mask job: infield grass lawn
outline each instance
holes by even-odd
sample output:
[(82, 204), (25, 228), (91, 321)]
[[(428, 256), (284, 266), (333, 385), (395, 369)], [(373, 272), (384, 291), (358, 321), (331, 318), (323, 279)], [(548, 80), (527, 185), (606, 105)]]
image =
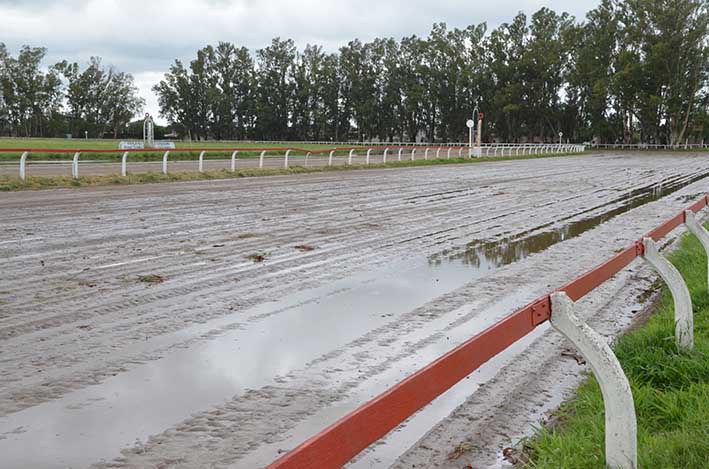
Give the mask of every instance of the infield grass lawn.
[[(675, 344), (673, 302), (668, 290), (664, 286), (656, 311), (645, 325), (620, 337), (613, 348), (631, 384), (638, 424), (638, 468), (671, 468), (694, 469), (709, 468), (709, 294), (707, 290), (707, 264), (705, 252), (696, 237), (686, 234), (677, 249), (667, 256), (682, 274), (690, 290), (694, 307), (695, 347), (692, 352), (679, 352)], [(534, 437), (525, 442), (526, 455), (530, 460), (526, 467), (541, 468), (605, 468), (604, 449), (604, 408), (600, 390), (594, 378), (590, 377), (578, 390), (574, 398), (564, 404), (552, 420), (554, 424), (541, 427)]]
[[(85, 153), (81, 155), (81, 160), (117, 160), (121, 158), (122, 152), (118, 149), (118, 145), (121, 140), (101, 139), (71, 139), (51, 138), (47, 139), (33, 138), (0, 138), (0, 149), (22, 148), (41, 149), (48, 151), (31, 153), (29, 157), (40, 160), (55, 159), (71, 159), (72, 153), (52, 153), (51, 149), (83, 150), (87, 149), (116, 150), (116, 153), (103, 153), (99, 154)], [(295, 147), (300, 149), (317, 151), (336, 147), (337, 145), (300, 143), (265, 143), (222, 141), (211, 141), (191, 142), (175, 141), (176, 149), (207, 148), (274, 148)], [(162, 156), (162, 152), (132, 152), (129, 156), (129, 161), (142, 161), (157, 160)], [(18, 160), (21, 152), (6, 153), (0, 152), (0, 161), (9, 161)], [(171, 155), (171, 159), (192, 159), (200, 153), (190, 152), (188, 153), (175, 153)], [(218, 153), (207, 153), (204, 158), (209, 159), (224, 158), (230, 156), (231, 152), (225, 152)], [(259, 152), (241, 152), (239, 157), (257, 156)], [(295, 156), (302, 152), (293, 152)], [(340, 144), (340, 148), (347, 147)]]

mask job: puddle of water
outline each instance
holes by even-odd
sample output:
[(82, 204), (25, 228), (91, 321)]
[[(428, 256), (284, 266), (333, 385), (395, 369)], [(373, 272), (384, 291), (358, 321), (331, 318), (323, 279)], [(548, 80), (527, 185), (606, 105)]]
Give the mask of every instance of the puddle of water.
[[(659, 183), (639, 188), (611, 201), (557, 221), (539, 226), (513, 237), (489, 241), (475, 241), (469, 244), (461, 251), (445, 251), (429, 258), (430, 262), (435, 265), (441, 264), (444, 260), (453, 261), (461, 261), (478, 269), (482, 266), (493, 266), (497, 267), (515, 262), (535, 253), (540, 252), (559, 242), (576, 237), (617, 216), (651, 202), (658, 200), (679, 190), (688, 185), (701, 180), (709, 176), (709, 171), (687, 178), (671, 178)], [(563, 224), (559, 224), (574, 218), (612, 205), (612, 209)], [(552, 229), (546, 229), (554, 225)]]
[[(446, 331), (440, 339), (421, 348), (416, 353), (397, 362), (397, 366), (369, 379), (344, 400), (324, 408), (289, 431), (286, 439), (270, 444), (263, 445), (239, 462), (245, 467), (263, 467), (280, 456), (283, 449), (295, 447), (308, 437), (317, 433), (363, 403), (387, 390), (392, 384), (400, 381), (417, 369), (451, 350), (454, 346), (466, 340), (472, 335), (483, 330), (512, 312), (517, 307), (532, 300), (534, 296), (534, 289), (524, 288), (511, 295), (496, 302), (483, 310), (473, 318), (451, 329), (447, 329), (452, 317), (468, 313), (470, 308), (464, 306), (446, 316), (431, 321), (419, 337), (407, 337), (407, 341), (414, 342), (432, 331)], [(360, 469), (374, 467), (389, 467), (402, 453), (419, 439), (438, 422), (447, 416), (482, 384), (492, 378), (500, 368), (506, 364), (546, 330), (548, 326), (542, 326), (498, 355), (467, 377), (462, 380), (364, 453), (346, 467)]]
[[(610, 207), (605, 212), (567, 223), (557, 228), (534, 234), (540, 227), (512, 239), (487, 243), (472, 242), (463, 253), (447, 254), (427, 260), (398, 263), (376, 272), (368, 272), (316, 289), (294, 294), (281, 301), (261, 305), (250, 310), (154, 339), (136, 348), (145, 350), (170, 340), (183, 340), (220, 327), (238, 325), (237, 329), (134, 368), (102, 383), (69, 393), (61, 398), (0, 418), (0, 453), (7, 467), (54, 467), (81, 466), (119, 456), (120, 450), (160, 432), (198, 412), (220, 404), (240, 393), (274, 383), (274, 378), (288, 373), (376, 328), (397, 320), (399, 316), (484, 275), (497, 267), (514, 262), (566, 239), (576, 236), (628, 210), (658, 199), (709, 175), (705, 174), (641, 189), (584, 213)], [(445, 347), (431, 350), (436, 354), (411, 357), (417, 368), (446, 351)], [(378, 381), (383, 389), (398, 379)], [(257, 321), (244, 321), (245, 317), (258, 317)], [(578, 218), (578, 213), (566, 219)]]
[[(4, 463), (10, 466), (49, 467), (81, 466), (119, 456), (120, 450), (163, 430), (197, 412), (222, 403), (248, 389), (255, 389), (274, 383), (272, 378), (288, 373), (362, 335), (372, 329), (393, 321), (399, 316), (475, 278), (475, 274), (460, 262), (432, 268), (423, 261), (391, 267), (372, 277), (372, 273), (333, 283), (329, 288), (306, 292), (310, 297), (321, 298), (315, 302), (294, 302), (293, 298), (252, 309), (252, 314), (266, 314), (278, 308), (280, 312), (206, 342), (171, 353), (165, 357), (134, 368), (102, 383), (68, 394), (62, 398), (32, 407), (0, 419), (0, 452)], [(187, 334), (183, 331), (175, 336), (185, 338)], [(203, 324), (195, 331), (205, 331)]]

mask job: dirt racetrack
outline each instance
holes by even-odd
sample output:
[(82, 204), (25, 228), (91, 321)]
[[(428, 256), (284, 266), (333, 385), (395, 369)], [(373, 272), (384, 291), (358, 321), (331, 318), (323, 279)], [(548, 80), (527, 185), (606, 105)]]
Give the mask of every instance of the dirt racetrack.
[[(0, 195), (0, 466), (4, 468), (61, 467), (261, 467), (341, 416), (523, 304), (601, 262), (709, 190), (709, 162), (704, 154), (591, 155), (532, 160), (214, 181), (7, 193)], [(502, 465), (501, 450), (525, 434), (577, 383), (582, 371), (558, 333), (542, 327), (465, 380), (351, 463), (351, 467), (494, 467)], [(639, 261), (578, 303), (583, 317), (610, 338), (627, 326), (645, 303), (655, 276)]]

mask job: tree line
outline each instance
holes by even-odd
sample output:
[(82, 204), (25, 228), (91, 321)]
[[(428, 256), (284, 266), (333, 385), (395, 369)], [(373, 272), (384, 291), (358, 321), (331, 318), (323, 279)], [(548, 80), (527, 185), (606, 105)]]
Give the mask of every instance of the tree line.
[(138, 96), (138, 90), (131, 75), (102, 65), (100, 57), (92, 57), (83, 69), (78, 64), (65, 61), (52, 65), (45, 69), (42, 64), (47, 52), (46, 48), (24, 46), (14, 58), (4, 44), (0, 42), (0, 134), (22, 137), (64, 136), (70, 134), (79, 137), (89, 136), (93, 138), (107, 136), (115, 138), (126, 133), (128, 123), (143, 110), (144, 100)]
[(461, 29), (435, 24), (427, 38), (379, 39), (364, 43), (355, 39), (332, 54), (318, 45), (308, 45), (300, 52), (291, 40), (277, 38), (253, 55), (245, 48), (226, 42), (202, 48), (188, 65), (176, 60), (155, 89), (162, 113), (180, 132), (194, 139), (323, 140), (381, 140), (464, 141), (467, 137), (465, 122), (477, 107), (485, 113), (484, 138), (510, 142), (557, 140), (559, 133), (574, 141), (672, 143), (704, 138), (709, 132), (707, 113), (707, 0), (604, 0), (579, 23), (569, 15), (542, 8), (530, 17), (520, 12), (510, 21), (489, 32), (484, 23)]
[[(332, 53), (315, 44), (298, 51), (293, 40), (277, 38), (255, 53), (227, 41), (203, 47), (188, 64), (177, 59), (153, 90), (158, 99), (161, 115), (181, 137), (191, 139), (460, 142), (468, 138), (465, 123), (477, 108), (484, 113), (483, 139), (511, 142), (555, 141), (560, 133), (571, 141), (670, 143), (704, 140), (709, 134), (709, 72), (709, 0), (604, 0), (581, 21), (544, 7), (529, 17), (522, 13), (489, 32), (486, 23), (451, 29), (442, 23), (434, 24), (428, 37), (379, 38), (366, 43), (356, 39)], [(139, 125), (124, 126), (143, 108), (131, 76), (104, 67), (94, 58), (86, 69), (62, 61), (43, 73), (39, 64), (46, 50), (26, 47), (13, 59), (0, 44), (0, 130), (19, 135), (47, 135), (61, 133), (119, 134), (122, 129), (139, 129)]]

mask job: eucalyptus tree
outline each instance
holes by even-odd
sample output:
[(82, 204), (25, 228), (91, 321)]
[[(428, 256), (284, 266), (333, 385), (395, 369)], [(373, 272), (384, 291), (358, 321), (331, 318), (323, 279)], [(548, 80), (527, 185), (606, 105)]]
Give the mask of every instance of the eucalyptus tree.
[(292, 136), (289, 125), (292, 115), (293, 85), (291, 77), (297, 50), (292, 39), (283, 40), (276, 38), (272, 40), (271, 45), (256, 52), (257, 62), (256, 77), (257, 81), (255, 101), (256, 109), (255, 134), (259, 139), (272, 140), (288, 138)]
[(574, 40), (569, 44), (572, 48), (574, 63), (569, 75), (569, 87), (578, 102), (578, 113), (574, 119), (580, 129), (580, 137), (590, 140), (603, 141), (613, 141), (619, 137), (611, 115), (613, 99), (612, 89), (615, 70), (614, 65), (619, 61), (619, 31), (618, 8), (612, 0), (602, 0), (601, 4), (586, 15), (586, 22), (576, 28)]
[(639, 65), (643, 79), (635, 83), (639, 107), (638, 111), (643, 139), (666, 140), (671, 144), (683, 142), (694, 116), (699, 112), (698, 105), (706, 93), (709, 56), (707, 42), (709, 19), (709, 3), (705, 0), (628, 0), (622, 4), (623, 42), (631, 46), (636, 54), (631, 66)]
[(138, 96), (138, 90), (131, 75), (116, 70), (112, 67), (104, 68), (99, 57), (92, 57), (87, 67), (82, 71), (77, 63), (61, 62), (54, 67), (61, 74), (66, 82), (65, 98), (69, 121), (69, 127), (72, 133), (82, 135), (86, 132), (95, 137), (103, 137), (105, 133), (109, 133), (115, 138), (137, 113), (142, 111), (144, 100)]
[(54, 119), (61, 109), (62, 91), (61, 81), (55, 69), (51, 67), (45, 72), (42, 68), (42, 62), (47, 52), (46, 48), (35, 48), (23, 45), (16, 58), (9, 53), (4, 45), (0, 45), (0, 82), (1, 96), (0, 111), (4, 116), (11, 133), (18, 136), (45, 136), (49, 131), (49, 124)]

